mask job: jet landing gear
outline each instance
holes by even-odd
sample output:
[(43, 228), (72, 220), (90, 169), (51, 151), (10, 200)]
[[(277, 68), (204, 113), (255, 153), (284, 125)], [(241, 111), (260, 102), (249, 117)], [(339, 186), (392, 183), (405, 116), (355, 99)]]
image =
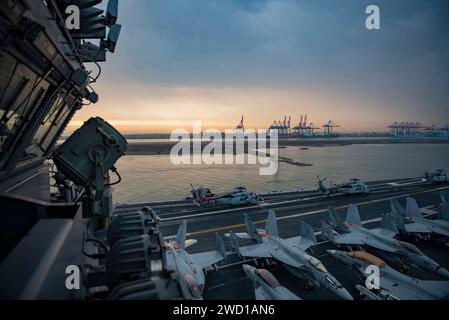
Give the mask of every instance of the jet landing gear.
[(258, 267), (263, 269), (266, 268), (274, 268), (278, 266), (277, 260), (276, 262), (275, 260), (268, 258), (264, 258), (266, 259), (253, 259), (254, 264)]
[(306, 282), (304, 289), (304, 290), (308, 292), (312, 291), (316, 287), (314, 281), (313, 281), (309, 279), (307, 279)]
[(400, 263), (399, 261), (399, 266), (398, 268), (401, 273), (406, 274), (407, 274), (410, 269), (410, 266), (405, 263), (401, 261)]

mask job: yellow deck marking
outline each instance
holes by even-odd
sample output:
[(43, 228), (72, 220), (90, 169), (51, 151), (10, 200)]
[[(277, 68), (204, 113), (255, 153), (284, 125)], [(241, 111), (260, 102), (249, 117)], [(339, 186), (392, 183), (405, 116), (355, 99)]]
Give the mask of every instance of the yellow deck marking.
[[(389, 198), (377, 199), (363, 202), (355, 203), (355, 205), (360, 206), (365, 206), (371, 204), (385, 201), (390, 199), (399, 198), (407, 196), (409, 197), (415, 195), (423, 194), (448, 189), (448, 187), (440, 187), (438, 188), (434, 188), (429, 190), (421, 191), (409, 194), (406, 194)], [(245, 227), (245, 224), (237, 224), (221, 227), (206, 229), (189, 233), (190, 236), (206, 234), (214, 232), (225, 231)], [(349, 205), (343, 205), (334, 208), (338, 210), (349, 208)], [(266, 223), (266, 220), (260, 220), (258, 221), (254, 221), (253, 224), (257, 225)], [(323, 212), (328, 209), (323, 209)], [(316, 213), (319, 213), (319, 209)], [(277, 211), (282, 211), (281, 209)]]

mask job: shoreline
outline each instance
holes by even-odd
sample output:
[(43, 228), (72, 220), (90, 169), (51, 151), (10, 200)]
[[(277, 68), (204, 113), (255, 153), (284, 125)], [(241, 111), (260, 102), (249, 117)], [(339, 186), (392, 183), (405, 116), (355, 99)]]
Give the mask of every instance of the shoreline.
[[(313, 148), (334, 147), (354, 145), (381, 144), (449, 144), (449, 138), (423, 138), (415, 139), (385, 138), (363, 139), (329, 139), (297, 139), (293, 140), (287, 139), (279, 139), (279, 147), (282, 148), (291, 147), (308, 148), (315, 147)], [(125, 155), (169, 155), (171, 150), (177, 144), (172, 142), (133, 142), (128, 144), (128, 149)], [(203, 148), (210, 143), (202, 143), (202, 148)], [(247, 152), (246, 146), (244, 151)]]

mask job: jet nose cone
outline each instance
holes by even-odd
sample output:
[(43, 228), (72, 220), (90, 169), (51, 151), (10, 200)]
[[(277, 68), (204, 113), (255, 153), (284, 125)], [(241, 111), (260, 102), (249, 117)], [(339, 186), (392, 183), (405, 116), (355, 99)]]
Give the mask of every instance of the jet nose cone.
[(350, 293), (344, 288), (338, 288), (336, 292), (337, 295), (344, 300), (354, 300), (354, 299)]
[(244, 272), (248, 273), (255, 269), (255, 268), (252, 267), (246, 264), (243, 264), (242, 267), (244, 271)]
[(443, 268), (440, 268), (437, 270), (437, 274), (447, 279), (449, 279), (449, 271), (447, 269)]

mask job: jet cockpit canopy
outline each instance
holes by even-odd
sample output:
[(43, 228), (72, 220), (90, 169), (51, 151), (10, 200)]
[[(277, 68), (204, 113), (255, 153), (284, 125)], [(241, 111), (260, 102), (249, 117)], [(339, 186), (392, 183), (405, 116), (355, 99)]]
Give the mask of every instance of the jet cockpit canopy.
[(314, 267), (318, 270), (322, 272), (328, 272), (327, 270), (321, 262), (316, 258), (307, 254), (305, 254), (304, 258)]

